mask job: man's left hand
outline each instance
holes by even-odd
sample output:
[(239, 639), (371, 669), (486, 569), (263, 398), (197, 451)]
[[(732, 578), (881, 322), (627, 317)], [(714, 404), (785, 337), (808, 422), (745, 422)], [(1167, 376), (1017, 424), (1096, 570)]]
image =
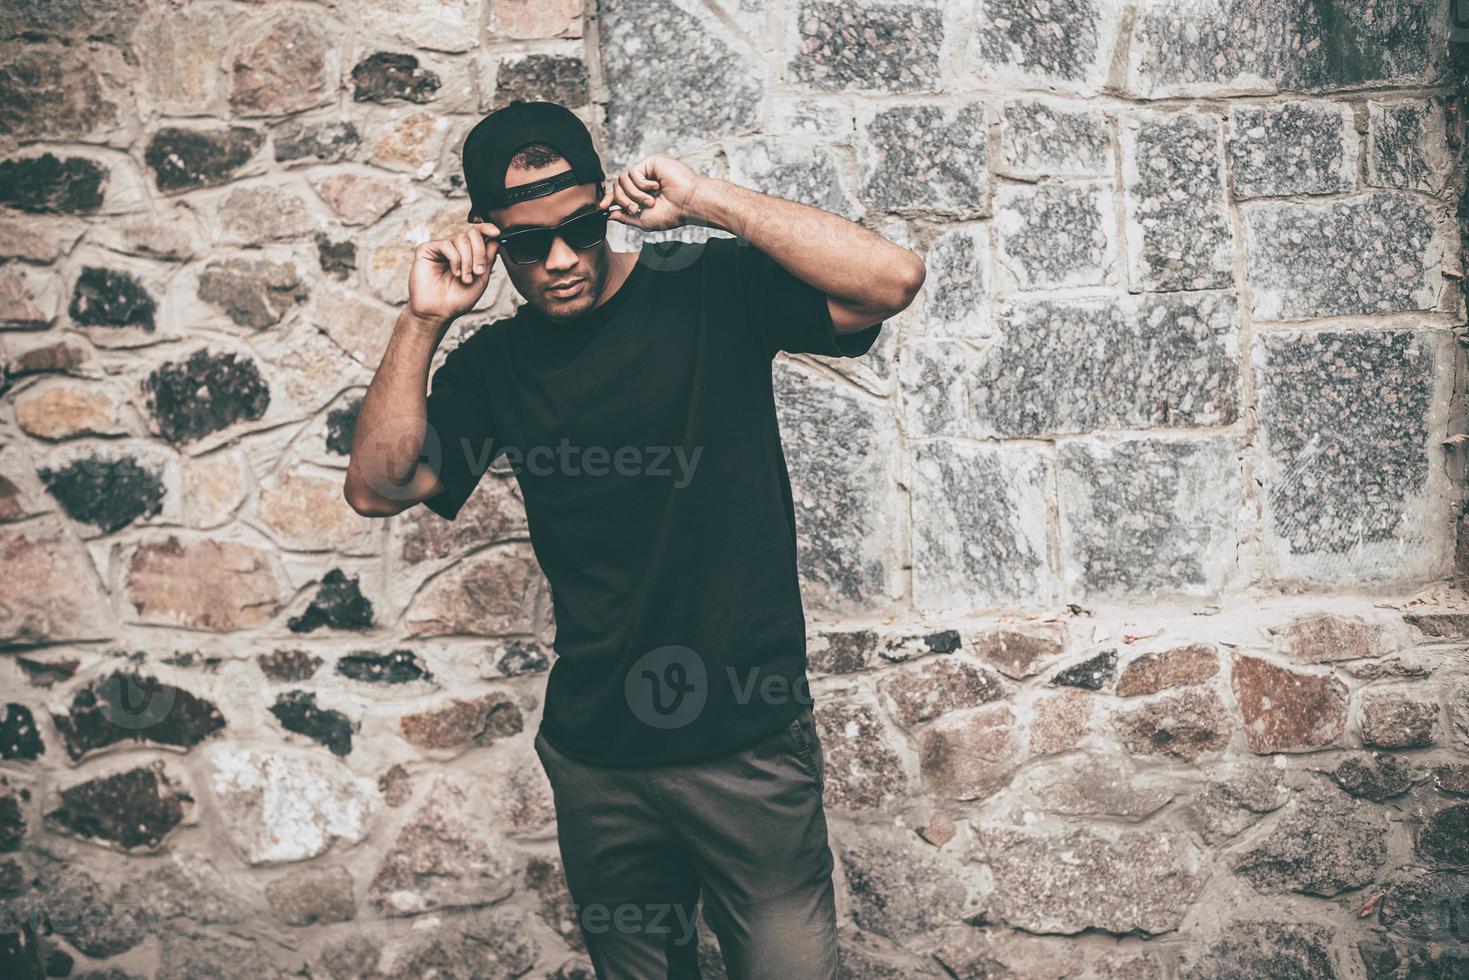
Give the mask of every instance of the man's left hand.
[(656, 154), (646, 158), (616, 178), (597, 206), (604, 208), (616, 203), (623, 210), (612, 212), (611, 219), (647, 231), (665, 230), (681, 226), (693, 218), (692, 205), (698, 188), (703, 179), (682, 163), (668, 156)]

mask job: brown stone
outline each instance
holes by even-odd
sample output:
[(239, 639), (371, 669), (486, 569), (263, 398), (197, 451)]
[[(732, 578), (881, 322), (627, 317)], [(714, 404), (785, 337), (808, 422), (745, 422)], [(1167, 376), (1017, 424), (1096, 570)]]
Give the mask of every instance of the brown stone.
[(1406, 613), (1403, 618), (1406, 623), (1416, 628), (1426, 636), (1438, 639), (1469, 639), (1469, 611), (1456, 613)]
[(837, 701), (825, 703), (816, 709), (815, 718), (823, 751), (825, 778), (825, 799), (829, 805), (856, 810), (882, 809), (907, 796), (907, 775), (902, 760), (889, 742), (888, 732), (874, 711), (865, 704)]
[(225, 523), (243, 502), (249, 489), (247, 462), (239, 449), (231, 447), (189, 460), (184, 470), (184, 518), (189, 526), (197, 528), (211, 528)]
[(402, 178), (386, 178), (351, 172), (329, 174), (311, 180), (311, 186), (346, 225), (368, 225), (382, 217), (402, 200), (406, 185)]
[(1363, 693), (1360, 708), (1361, 741), (1366, 745), (1384, 749), (1403, 749), (1429, 746), (1437, 741), (1440, 706), (1436, 701), (1415, 697), (1405, 692), (1369, 691)]
[(943, 811), (934, 811), (927, 824), (918, 830), (919, 835), (925, 840), (938, 847), (942, 847), (951, 841), (956, 836), (957, 829), (954, 819)]
[(972, 800), (991, 796), (1006, 784), (1016, 765), (1013, 731), (1014, 717), (1008, 707), (1001, 705), (947, 714), (923, 730), (919, 737), (920, 773), (929, 791), (949, 799)]
[(378, 783), (379, 789), (388, 805), (395, 808), (401, 806), (412, 798), (412, 779), (407, 770), (400, 764), (396, 764), (379, 777)]
[(118, 105), (104, 85), (99, 69), (115, 70), (122, 66), (117, 49), (106, 46), (77, 46), (16, 40), (0, 43), (0, 63), (5, 66), (0, 75), (0, 130), (9, 141), (43, 139), (81, 139), (116, 125), (119, 116)]
[(534, 0), (491, 0), (491, 33), (496, 37), (517, 40), (530, 40), (558, 37), (582, 37), (583, 0), (551, 0), (545, 3)]
[(56, 320), (60, 307), (61, 295), (61, 281), (55, 271), (14, 262), (0, 266), (0, 324), (13, 329), (44, 329)]
[(233, 62), (229, 104), (238, 115), (285, 115), (322, 104), (336, 96), (339, 74), (328, 31), (316, 15), (293, 12), (268, 22), (247, 38)]
[(1066, 751), (1079, 745), (1090, 734), (1093, 711), (1093, 697), (1083, 690), (1068, 690), (1039, 697), (1034, 704), (1030, 733), (1030, 753), (1037, 756)]
[(1118, 682), (1117, 695), (1125, 697), (1152, 694), (1162, 690), (1200, 683), (1215, 675), (1219, 668), (1217, 651), (1210, 644), (1192, 644), (1167, 650), (1145, 653), (1128, 662)]
[(6, 372), (12, 378), (35, 373), (62, 373), (75, 371), (88, 361), (88, 351), (79, 345), (62, 340), (28, 347), (15, 352), (9, 357)]
[(507, 778), (504, 789), (510, 833), (529, 837), (554, 836), (555, 811), (553, 794), (544, 769), (538, 760), (531, 760), (513, 769)]
[(525, 535), (527, 531), (525, 511), (517, 481), (512, 477), (501, 476), (492, 471), (484, 476), (453, 522), (446, 522), (423, 507), (414, 508), (394, 521), (402, 535), (400, 553), (403, 561), (411, 565), (446, 558), (471, 549)]
[(540, 568), (527, 544), (497, 546), (452, 566), (449, 570), (430, 581), (409, 608), (405, 618), (409, 636), (416, 637), (461, 634), (492, 635), (534, 632), (534, 603), (542, 581)]
[(123, 593), (138, 622), (216, 631), (230, 631), (263, 625), (276, 614), (284, 599), (283, 580), (272, 552), (235, 541), (169, 537), (140, 542), (126, 558)]
[(986, 668), (961, 660), (948, 657), (893, 670), (878, 683), (878, 689), (896, 720), (905, 727), (936, 718), (950, 711), (973, 707), (998, 700), (1006, 695), (1008, 689), (997, 676)]
[[(376, 370), (393, 332), (395, 317), (380, 305), (368, 300), (356, 292), (339, 287), (325, 286), (317, 289), (313, 295), (310, 312), (313, 321), (343, 351), (365, 367)], [(451, 523), (436, 518), (439, 524)]]
[(29, 390), (15, 401), (16, 422), (26, 432), (45, 439), (64, 439), (84, 435), (115, 435), (124, 431), (118, 420), (118, 401), (113, 392), (103, 384), (61, 381)]
[(21, 259), (36, 263), (51, 263), (71, 248), (86, 229), (85, 226), (54, 218), (43, 227), (38, 227), (33, 220), (0, 218), (0, 258), (11, 259)]
[(93, 565), (77, 539), (54, 517), (0, 527), (0, 643), (36, 644), (111, 637), (117, 628), (108, 600), (101, 591)]
[(259, 491), (256, 516), (272, 539), (285, 548), (294, 550), (329, 551), (341, 549), (360, 536), (370, 534), (375, 522), (354, 512), (343, 496), (341, 476), (330, 476), (297, 470), (282, 472), (265, 481)]
[(985, 631), (973, 637), (971, 644), (975, 654), (1009, 677), (1019, 680), (1039, 673), (1044, 663), (1062, 652), (1065, 647), (1064, 629), (1058, 624), (1019, 628), (999, 628)]
[(303, 198), (284, 187), (252, 185), (233, 189), (218, 207), (219, 228), (226, 240), (241, 244), (250, 244), (303, 237), (317, 224)]
[(273, 911), (287, 925), (299, 927), (351, 921), (356, 913), (352, 876), (347, 869), (340, 867), (306, 868), (292, 872), (267, 884), (265, 888), (266, 897)]
[(449, 128), (448, 120), (439, 112), (417, 111), (389, 121), (382, 127), (373, 145), (372, 161), (378, 163), (414, 171), (426, 164), (437, 159), (448, 136)]
[(400, 721), (400, 730), (405, 740), (418, 749), (438, 750), (491, 745), (497, 739), (517, 734), (523, 730), (524, 720), (520, 707), (514, 700), (500, 693), (491, 693), (474, 699), (453, 701), (445, 706), (404, 716)]
[(1347, 714), (1347, 690), (1340, 681), (1328, 675), (1300, 673), (1262, 659), (1236, 653), (1232, 659), (1232, 688), (1243, 717), (1247, 742), (1252, 751), (1263, 754), (1284, 751), (1306, 751), (1336, 743), (1344, 732)]
[(1369, 623), (1359, 617), (1320, 614), (1298, 618), (1289, 624), (1271, 630), (1281, 641), (1286, 653), (1297, 661), (1313, 664), (1376, 657), (1383, 653), (1383, 628), (1381, 624)]
[(1116, 714), (1115, 723), (1120, 738), (1129, 751), (1141, 755), (1164, 755), (1192, 763), (1206, 752), (1223, 748), (1228, 743), (1230, 724), (1226, 709), (1218, 694), (1211, 689), (1192, 689), (1147, 703), (1135, 709)]

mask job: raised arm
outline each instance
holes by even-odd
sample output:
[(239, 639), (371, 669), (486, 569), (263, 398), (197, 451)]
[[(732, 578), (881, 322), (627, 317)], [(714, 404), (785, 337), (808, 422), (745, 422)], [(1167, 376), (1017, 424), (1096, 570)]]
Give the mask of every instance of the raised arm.
[(418, 244), (410, 274), (409, 301), (400, 312), (384, 354), (359, 408), (343, 493), (352, 509), (363, 516), (386, 518), (440, 493), (444, 486), (435, 470), (420, 463), (427, 427), (427, 386), (430, 365), (436, 350), (454, 319), (475, 306), (489, 283), (499, 245), (486, 237), (500, 233), (492, 223), (475, 223), (454, 237)]

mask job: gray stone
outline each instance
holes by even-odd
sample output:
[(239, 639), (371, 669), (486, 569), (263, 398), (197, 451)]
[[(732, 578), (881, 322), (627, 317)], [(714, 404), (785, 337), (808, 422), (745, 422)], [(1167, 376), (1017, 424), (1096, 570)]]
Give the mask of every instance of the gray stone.
[(967, 392), (975, 436), (1033, 436), (1087, 432), (1095, 429), (1227, 425), (1237, 418), (1239, 397), (1236, 304), (1230, 292), (1157, 296), (1036, 301), (1001, 305), (997, 322), (999, 339), (984, 350)]
[(1437, 742), (1440, 707), (1430, 691), (1423, 691), (1416, 696), (1413, 688), (1404, 691), (1370, 690), (1363, 692), (1360, 704), (1360, 719), (1361, 735), (1364, 745), (1385, 749), (1401, 749), (1425, 747)]
[(215, 353), (200, 347), (184, 360), (163, 363), (148, 375), (143, 384), (147, 407), (163, 437), (176, 445), (194, 441), (241, 421), (260, 419), (269, 405), (270, 391), (255, 361), (240, 357), (234, 351)]
[(1357, 4), (1341, 0), (1287, 0), (1267, 3), (1260, 0), (1210, 0), (1206, 3), (1176, 1), (1151, 5), (1137, 20), (1132, 41), (1127, 90), (1150, 97), (1350, 88), (1386, 82), (1411, 84), (1429, 79), (1433, 68), (1430, 55), (1441, 6), (1430, 0), (1371, 0)]
[(886, 211), (928, 211), (961, 218), (988, 214), (987, 130), (982, 107), (974, 104), (948, 108), (933, 105), (883, 104), (863, 126), (858, 148), (863, 200), (876, 209)]
[(446, 918), (440, 928), (415, 929), (403, 945), (394, 951), (394, 964), (388, 976), (435, 978), (439, 980), (513, 980), (528, 976), (541, 951), (524, 910), (511, 906), (480, 910), (470, 915)]
[(158, 967), (155, 980), (196, 980), (201, 977), (209, 977), (215, 980), (274, 980), (282, 975), (271, 963), (261, 942), (210, 934), (186, 928), (165, 930), (159, 937)]
[(1446, 557), (1436, 542), (1441, 524), (1430, 490), (1439, 450), (1424, 450), (1429, 442), (1428, 413), (1434, 402), (1443, 344), (1437, 338), (1410, 331), (1341, 331), (1323, 330), (1258, 334), (1252, 354), (1262, 457), (1255, 469), (1264, 502), (1265, 531), (1272, 563), (1281, 577), (1328, 582), (1375, 581), (1423, 569), (1432, 575)]
[(1190, 290), (1228, 287), (1233, 281), (1232, 234), (1226, 212), (1221, 125), (1218, 118), (1191, 111), (1164, 112), (1139, 111), (1124, 117), (1122, 129), (1124, 199), (1129, 260), (1128, 279), (1134, 290)]
[(1050, 591), (1046, 546), (1045, 498), (1051, 475), (1047, 459), (1030, 448), (983, 446), (948, 440), (935, 440), (914, 446), (912, 501), (913, 523), (913, 601), (920, 609), (993, 607), (1016, 602), (1041, 602)]
[(1052, 676), (1050, 684), (1054, 686), (1073, 687), (1094, 691), (1099, 691), (1112, 685), (1116, 678), (1118, 657), (1116, 649), (1109, 649), (1093, 655), (1062, 669)]
[[(83, 869), (45, 862), (37, 874), (34, 911), (45, 919), (51, 931), (77, 950), (91, 957), (104, 958), (122, 953), (139, 945), (147, 936), (135, 908), (118, 901), (117, 896), (108, 894), (91, 874)], [(23, 902), (3, 909), (6, 918), (27, 908)]]
[(1356, 183), (1357, 140), (1350, 106), (1326, 101), (1295, 101), (1261, 105), (1243, 105), (1231, 107), (1229, 145), (1234, 194), (1241, 198), (1306, 194), (1324, 194), (1350, 191)]
[(1068, 590), (1089, 595), (1149, 595), (1159, 591), (1181, 594), (1213, 594), (1222, 587), (1234, 563), (1235, 523), (1242, 482), (1236, 450), (1228, 440), (1140, 438), (1063, 444), (1058, 452), (1062, 570)]
[(1254, 203), (1243, 207), (1247, 273), (1253, 294), (1252, 313), (1256, 319), (1269, 320), (1432, 309), (1437, 299), (1441, 246), (1436, 239), (1433, 212), (1425, 202), (1402, 192), (1372, 192), (1326, 203), (1284, 202)]
[(1091, 0), (1080, 2), (1030, 2), (1026, 0), (986, 0), (975, 15), (970, 47), (972, 69), (982, 78), (1000, 80), (1022, 88), (1038, 83), (1085, 91), (1094, 90), (1103, 80), (1110, 60), (1114, 26), (1110, 21), (1115, 15), (1115, 5)]
[(247, 164), (265, 140), (260, 131), (246, 126), (232, 126), (227, 128), (191, 129), (176, 127), (163, 127), (152, 135), (144, 152), (144, 161), (153, 170), (158, 189), (165, 193), (221, 185), (229, 182)]
[(762, 192), (815, 207), (855, 220), (861, 216), (861, 208), (846, 190), (845, 167), (834, 150), (820, 147), (812, 147), (778, 138), (759, 138), (726, 145), (730, 179), (744, 186), (761, 188)]
[(198, 294), (200, 299), (221, 307), (234, 323), (257, 330), (276, 324), (294, 307), (306, 299), (307, 290), (293, 264), (260, 259), (230, 258), (211, 262), (199, 273)]
[(1182, 809), (1185, 820), (1209, 845), (1217, 845), (1234, 837), (1255, 824), (1266, 814), (1279, 809), (1289, 800), (1289, 793), (1283, 782), (1284, 770), (1272, 765), (1235, 764), (1224, 778), (1208, 781)]
[(980, 355), (968, 344), (959, 340), (906, 338), (899, 349), (897, 371), (901, 404), (908, 437), (914, 439), (947, 436), (963, 438), (972, 431), (968, 408), (967, 389), (980, 364)]
[(1141, 821), (1168, 804), (1176, 796), (1173, 788), (1140, 777), (1136, 767), (1125, 757), (1096, 752), (1084, 752), (1052, 760), (1026, 770), (1023, 792), (1041, 808), (1051, 813), (1079, 817), (1117, 818), (1132, 822)]
[(849, 891), (853, 918), (859, 927), (897, 940), (916, 936), (944, 926), (958, 924), (969, 910), (968, 905), (970, 888), (965, 873), (937, 856), (933, 849), (908, 832), (872, 829), (846, 837), (839, 855)]
[(1431, 867), (1461, 867), (1469, 864), (1469, 803), (1460, 803), (1441, 808), (1426, 816), (1416, 832), (1414, 839), (1414, 854)]
[(873, 463), (892, 454), (898, 440), (896, 422), (886, 405), (860, 395), (849, 386), (837, 386), (783, 361), (773, 370), (778, 419), (789, 467), (798, 531), (798, 569), (809, 608), (826, 610), (867, 609), (887, 592), (887, 564), (898, 547), (890, 514), (896, 489), (885, 467)]
[(266, 896), (273, 911), (286, 924), (298, 927), (349, 921), (356, 915), (352, 876), (347, 869), (340, 867), (306, 868), (270, 882), (265, 888)]
[(339, 162), (360, 145), (361, 138), (354, 124), (348, 121), (305, 122), (297, 120), (288, 120), (275, 130), (273, 140), (275, 160), (279, 162), (291, 162), (302, 160), (325, 162)]
[(1406, 793), (1425, 776), (1425, 771), (1395, 756), (1384, 753), (1349, 756), (1328, 773), (1334, 782), (1351, 795), (1376, 802), (1380, 802)]
[(926, 789), (932, 794), (950, 800), (967, 801), (991, 797), (1006, 785), (1019, 762), (1015, 718), (1008, 706), (999, 705), (981, 709), (958, 711), (943, 715), (918, 734), (919, 769)]
[(1436, 945), (1416, 942), (1395, 942), (1390, 937), (1380, 942), (1364, 942), (1357, 948), (1369, 980), (1455, 980), (1469, 974), (1469, 956)]
[(1382, 811), (1354, 800), (1329, 784), (1315, 782), (1290, 804), (1267, 836), (1256, 845), (1231, 857), (1231, 869), (1261, 892), (1269, 894), (1290, 891), (1329, 897), (1372, 882), (1387, 859), (1387, 821)]
[(1049, 832), (984, 827), (977, 830), (977, 850), (994, 874), (994, 911), (1000, 922), (1032, 932), (1069, 934), (1091, 929), (1120, 933), (1158, 934), (1176, 929), (1199, 895), (1207, 875), (1198, 849), (1182, 834), (1166, 831), (1113, 831), (1099, 827), (1095, 830), (1079, 828)]
[(1111, 135), (1105, 114), (1094, 110), (1072, 107), (1064, 103), (1030, 99), (1015, 99), (1004, 102), (1001, 107), (1001, 127), (998, 154), (1000, 166), (1017, 176), (1029, 177), (1056, 176), (1104, 176), (1112, 170)]
[(1396, 103), (1368, 102), (1367, 183), (1377, 186), (1437, 193), (1442, 190), (1453, 166), (1453, 155), (1449, 145), (1444, 103), (1437, 99)]
[(1050, 183), (1038, 185), (1007, 185), (996, 192), (993, 206), (997, 243), (997, 259), (1002, 287), (1021, 292), (1104, 284), (1116, 255), (1115, 231), (1116, 223), (1111, 186), (1101, 183)]
[(982, 224), (970, 224), (944, 231), (933, 240), (925, 257), (926, 276), (922, 294), (922, 318), (918, 326), (921, 333), (933, 337), (957, 337), (977, 339), (989, 336), (991, 317), (990, 288), (990, 255), (988, 227)]
[(834, 3), (821, 0), (803, 0), (795, 16), (798, 48), (786, 67), (788, 83), (822, 91), (869, 90), (894, 93), (936, 92), (942, 89), (940, 57), (945, 36), (943, 12), (939, 7), (915, 4), (865, 3)]
[(1161, 755), (1193, 763), (1203, 754), (1224, 748), (1228, 743), (1231, 724), (1221, 699), (1212, 689), (1195, 688), (1151, 701), (1137, 708), (1117, 713), (1115, 725), (1119, 738), (1129, 751), (1138, 755)]
[(532, 53), (502, 60), (496, 67), (495, 88), (491, 108), (499, 108), (516, 99), (527, 101), (552, 101), (571, 108), (583, 107), (590, 101), (588, 72), (585, 61), (581, 57)]
[(754, 131), (759, 126), (764, 89), (760, 77), (749, 69), (756, 57), (714, 25), (713, 19), (701, 20), (667, 0), (609, 0), (598, 7), (602, 65), (606, 77), (618, 78), (606, 106), (607, 156), (602, 163), (610, 174), (625, 168), (652, 152), (665, 152), (683, 142), (727, 138)]
[(1180, 980), (1243, 980), (1268, 977), (1272, 980), (1335, 980), (1339, 976), (1329, 953), (1335, 934), (1328, 928), (1314, 924), (1240, 921), (1228, 924), (1222, 935), (1199, 954), (1186, 954)]
[(126, 909), (146, 931), (155, 936), (176, 926), (175, 920), (187, 919), (198, 925), (236, 924), (252, 916), (249, 900), (222, 875), (214, 863), (196, 854), (182, 852), (170, 854), (164, 862), (141, 876), (129, 879), (118, 892), (113, 903), (120, 909)]
[(1380, 656), (1390, 649), (1382, 623), (1367, 621), (1361, 617), (1323, 613), (1299, 617), (1284, 625), (1267, 628), (1269, 633), (1278, 638), (1292, 659), (1309, 664), (1330, 663)]
[(1465, 940), (1463, 924), (1469, 913), (1469, 875), (1461, 871), (1427, 872), (1404, 868), (1390, 884), (1378, 908), (1382, 924), (1395, 932), (1418, 939), (1453, 946), (1462, 946)]

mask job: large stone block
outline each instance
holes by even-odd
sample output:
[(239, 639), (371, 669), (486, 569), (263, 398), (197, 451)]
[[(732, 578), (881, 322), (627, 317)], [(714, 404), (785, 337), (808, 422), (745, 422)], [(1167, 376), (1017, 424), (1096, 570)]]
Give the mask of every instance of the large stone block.
[(125, 554), (123, 565), (122, 596), (131, 609), (130, 618), (137, 622), (222, 632), (262, 625), (273, 617), (285, 598), (285, 582), (275, 553), (236, 541), (184, 538), (171, 534), (161, 539), (140, 541)]
[(669, 0), (609, 0), (598, 8), (602, 65), (606, 77), (617, 79), (606, 105), (607, 156), (603, 163), (609, 174), (630, 166), (649, 153), (671, 151), (683, 144), (702, 145), (708, 140), (735, 137), (758, 128), (766, 84), (760, 57), (750, 51), (706, 9)]
[(1256, 319), (1273, 320), (1433, 309), (1437, 299), (1443, 248), (1435, 232), (1433, 212), (1424, 201), (1405, 193), (1374, 192), (1325, 203), (1277, 202), (1248, 204), (1242, 208), (1247, 270), (1253, 296), (1252, 313)]
[(1058, 457), (1062, 573), (1067, 590), (1078, 595), (1144, 596), (1159, 592), (1195, 595), (1214, 594), (1229, 581), (1235, 564), (1237, 515), (1243, 490), (1237, 450), (1229, 440), (1138, 438), (1062, 444)]
[(404, 618), (410, 636), (417, 637), (461, 634), (484, 635), (534, 632), (534, 603), (543, 579), (532, 551), (526, 545), (506, 545), (495, 547), (453, 566), (443, 574), (432, 579), (414, 600)]
[(819, 91), (871, 91), (891, 93), (934, 92), (942, 90), (941, 57), (945, 36), (942, 8), (927, 4), (859, 3), (834, 3), (823, 0), (804, 0), (795, 13), (797, 50), (785, 69), (790, 83)]
[(862, 929), (897, 939), (917, 936), (945, 926), (959, 924), (976, 910), (971, 906), (972, 874), (940, 858), (931, 848), (909, 832), (887, 829), (866, 831), (848, 839), (840, 849), (839, 857), (850, 892), (853, 918)]
[(238, 47), (229, 68), (231, 72), (230, 107), (238, 115), (286, 115), (320, 105), (336, 98), (342, 78), (341, 55), (332, 39), (342, 28), (311, 12), (292, 9), (281, 17), (262, 21), (241, 34)]
[(1340, 976), (1329, 953), (1334, 941), (1334, 932), (1323, 926), (1314, 924), (1265, 921), (1240, 921), (1229, 923), (1220, 937), (1198, 952), (1188, 951), (1183, 962), (1182, 980), (1238, 980), (1267, 977), (1296, 980), (1335, 980)]
[(1323, 330), (1258, 333), (1252, 355), (1260, 436), (1255, 476), (1260, 485), (1268, 567), (1280, 580), (1325, 583), (1377, 582), (1432, 577), (1448, 568), (1450, 537), (1445, 534), (1450, 506), (1441, 450), (1432, 435), (1444, 424), (1434, 418), (1450, 400), (1445, 380), (1455, 358), (1446, 335), (1405, 330)]
[(1218, 117), (1191, 111), (1169, 112), (1138, 111), (1122, 117), (1123, 179), (1130, 284), (1134, 290), (1181, 290), (1229, 287), (1233, 279), (1232, 234), (1226, 211), (1222, 128)]
[(883, 103), (860, 121), (858, 147), (863, 199), (871, 208), (887, 211), (932, 211), (957, 217), (972, 217), (989, 213), (988, 140), (983, 108), (979, 103), (946, 108), (937, 105)]
[(108, 134), (124, 120), (127, 91), (119, 91), (114, 73), (123, 68), (118, 49), (108, 46), (78, 46), (10, 40), (0, 45), (0, 133), (8, 140), (73, 140)]
[(1032, 448), (983, 446), (948, 440), (935, 440), (914, 446), (912, 501), (913, 523), (913, 602), (921, 609), (961, 610), (1043, 602), (1052, 590), (1046, 554), (1046, 504), (1051, 466), (1049, 460)]
[(1367, 182), (1376, 186), (1436, 193), (1442, 190), (1453, 168), (1453, 154), (1449, 143), (1445, 105), (1435, 98), (1392, 103), (1368, 102)]
[(96, 571), (82, 546), (60, 518), (48, 517), (36, 521), (0, 528), (0, 641), (9, 644), (41, 644), (110, 637), (118, 625), (99, 583)]
[(1309, 751), (1338, 743), (1344, 733), (1347, 715), (1347, 690), (1345, 685), (1330, 674), (1297, 672), (1260, 658), (1235, 653), (1232, 659), (1231, 684), (1244, 721), (1246, 740), (1251, 750), (1261, 754), (1295, 751)]
[(1350, 106), (1326, 101), (1296, 101), (1262, 105), (1243, 105), (1231, 107), (1229, 145), (1234, 194), (1241, 198), (1303, 194), (1325, 194), (1349, 191), (1355, 186), (1358, 144)]
[(997, 318), (998, 341), (986, 348), (969, 386), (968, 399), (974, 435), (1019, 437), (1088, 432), (1094, 429), (1226, 425), (1236, 420), (1239, 400), (1238, 337), (1235, 300), (1231, 293), (1208, 292), (1163, 296), (1036, 301), (1001, 305)]
[(1109, 184), (1088, 182), (1006, 186), (997, 191), (993, 206), (1001, 289), (1025, 292), (1071, 287), (1103, 285), (1116, 256), (1116, 221), (1113, 192)]
[(819, 706), (814, 714), (822, 747), (825, 781), (824, 797), (827, 805), (850, 810), (877, 810), (892, 806), (908, 795), (907, 775), (902, 759), (891, 743), (892, 738), (876, 710), (863, 703), (851, 701), (830, 701)]
[(1354, 800), (1329, 784), (1317, 781), (1289, 805), (1268, 835), (1252, 847), (1237, 853), (1229, 860), (1233, 871), (1263, 893), (1296, 892), (1329, 897), (1372, 882), (1387, 858), (1388, 824), (1383, 810)]
[(926, 276), (921, 295), (922, 316), (915, 332), (932, 337), (982, 338), (990, 334), (991, 309), (990, 292), (990, 255), (988, 226), (977, 222), (944, 231), (933, 240), (925, 256)]
[(970, 66), (979, 77), (1019, 88), (1031, 88), (1040, 85), (1081, 92), (1094, 92), (1105, 80), (1112, 53), (1121, 5), (1111, 0), (1065, 0), (1037, 3), (1026, 0), (980, 0), (975, 10), (968, 57)]
[[(759, 188), (762, 192), (815, 207), (854, 220), (861, 216), (861, 209), (846, 187), (845, 166), (833, 149), (794, 143), (784, 139), (763, 137), (755, 139), (726, 142), (725, 149), (729, 165), (729, 179), (746, 187)], [(743, 229), (735, 226), (735, 234), (743, 234)]]
[(1027, 177), (1079, 176), (1102, 177), (1112, 171), (1112, 138), (1106, 115), (1102, 112), (1065, 103), (1036, 99), (1015, 99), (1004, 102), (1000, 110), (1001, 124), (997, 166), (1016, 176)]

